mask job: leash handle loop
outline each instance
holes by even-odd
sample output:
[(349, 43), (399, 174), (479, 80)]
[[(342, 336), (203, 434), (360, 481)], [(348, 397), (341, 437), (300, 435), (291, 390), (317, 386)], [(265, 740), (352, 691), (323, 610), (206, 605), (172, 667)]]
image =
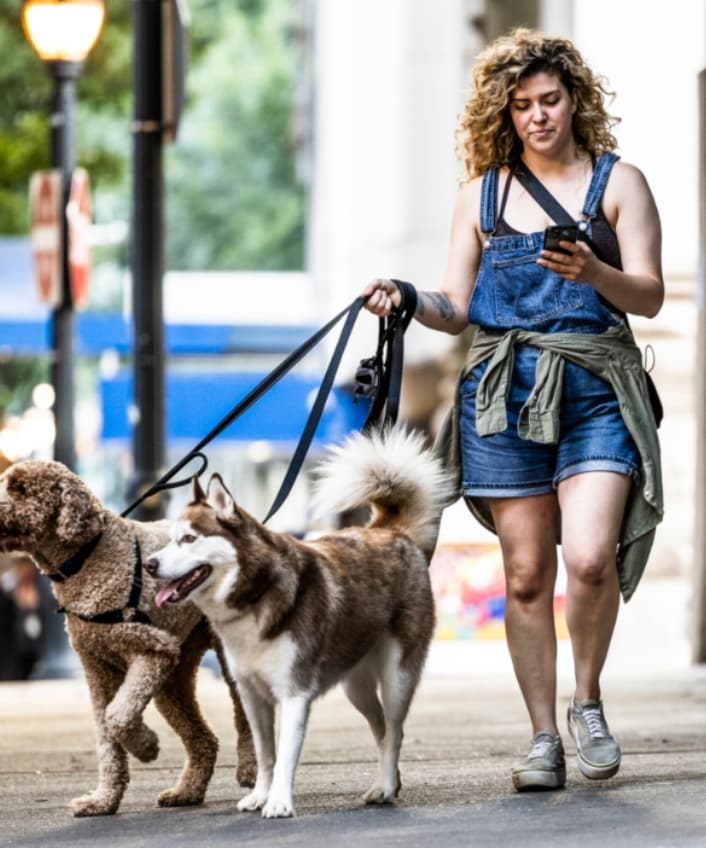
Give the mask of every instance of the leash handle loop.
[(376, 372), (378, 376), (378, 388), (376, 392), (363, 429), (364, 434), (372, 429), (396, 424), (399, 412), (404, 354), (404, 334), (414, 315), (417, 303), (417, 290), (412, 284), (401, 280), (393, 279), (401, 295), (401, 306), (386, 318), (380, 320), (378, 348), (375, 360)]
[[(143, 493), (127, 508), (121, 513), (121, 517), (126, 517), (143, 502), (149, 498), (163, 491), (180, 487), (187, 485), (194, 476), (200, 477), (206, 469), (208, 465), (208, 460), (205, 454), (200, 451), (193, 449), (148, 489)], [(195, 472), (187, 477), (176, 481), (170, 482), (171, 478), (187, 465), (190, 462), (197, 458), (201, 459), (201, 467)]]

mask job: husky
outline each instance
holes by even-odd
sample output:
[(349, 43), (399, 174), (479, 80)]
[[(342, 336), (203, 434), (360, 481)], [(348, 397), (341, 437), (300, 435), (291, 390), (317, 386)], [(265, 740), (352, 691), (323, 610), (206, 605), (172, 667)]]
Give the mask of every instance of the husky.
[[(238, 802), (239, 811), (261, 811), (264, 818), (294, 816), (293, 783), (312, 701), (340, 681), (349, 700), (367, 719), (379, 750), (379, 773), (363, 800), (369, 804), (393, 803), (401, 787), (398, 766), (404, 722), (425, 661), (436, 620), (428, 567), (436, 542), (441, 514), (451, 492), (443, 466), (423, 445), (423, 437), (398, 427), (381, 433), (353, 435), (321, 464), (315, 499), (316, 511), (339, 512), (367, 504), (372, 508), (368, 526), (335, 530), (310, 542), (270, 530), (238, 506), (219, 475), (212, 474), (205, 493), (194, 477), (190, 502), (175, 523), (171, 542), (151, 556), (145, 567), (156, 578), (168, 581), (156, 594), (157, 605), (192, 602), (202, 610), (221, 639), (253, 733), (258, 773), (253, 790)], [(275, 757), (274, 708), (280, 708), (280, 733)]]

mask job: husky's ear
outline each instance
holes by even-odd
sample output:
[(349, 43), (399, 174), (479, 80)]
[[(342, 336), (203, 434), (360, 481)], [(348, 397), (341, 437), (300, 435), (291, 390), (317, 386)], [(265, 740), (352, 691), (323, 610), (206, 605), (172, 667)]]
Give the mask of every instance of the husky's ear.
[(209, 480), (206, 499), (208, 504), (218, 513), (224, 517), (233, 516), (236, 512), (235, 504), (231, 495), (219, 474), (214, 473)]
[(200, 483), (198, 475), (194, 474), (191, 479), (191, 503), (200, 503), (206, 501), (206, 496)]

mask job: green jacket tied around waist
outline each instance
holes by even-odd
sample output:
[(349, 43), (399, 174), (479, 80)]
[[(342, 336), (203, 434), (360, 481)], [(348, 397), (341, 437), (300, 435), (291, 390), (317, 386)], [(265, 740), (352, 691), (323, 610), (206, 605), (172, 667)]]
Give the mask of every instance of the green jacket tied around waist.
[[(456, 483), (457, 497), (462, 495), (462, 474), (459, 436), (460, 384), (475, 366), (489, 358), (489, 364), (478, 386), (476, 404), (478, 434), (484, 436), (502, 432), (507, 426), (506, 400), (512, 377), (515, 347), (527, 343), (539, 348), (534, 386), (519, 415), (518, 430), (521, 437), (543, 443), (558, 442), (560, 404), (562, 395), (564, 362), (568, 359), (610, 383), (617, 396), (623, 418), (640, 454), (642, 466), (639, 485), (632, 488), (621, 527), (617, 558), (620, 587), (625, 602), (631, 597), (642, 575), (653, 543), (656, 526), (663, 518), (663, 500), (660, 451), (655, 421), (649, 402), (641, 354), (629, 329), (624, 324), (617, 324), (601, 334), (559, 333), (546, 334), (518, 329), (499, 335), (477, 332), (460, 375), (455, 400), (433, 447), (445, 462)], [(495, 530), (488, 502), (485, 498), (466, 497), (467, 504), (478, 520), (491, 531)]]

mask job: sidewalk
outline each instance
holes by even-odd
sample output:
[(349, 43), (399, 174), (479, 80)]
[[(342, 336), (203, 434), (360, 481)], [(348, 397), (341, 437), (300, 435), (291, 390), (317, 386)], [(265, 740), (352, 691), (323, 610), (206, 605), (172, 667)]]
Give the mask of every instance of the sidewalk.
[[(486, 671), (499, 661), (498, 644), (455, 646), (453, 660), (461, 663), (455, 675), (447, 674), (450, 653), (437, 643), (407, 722), (401, 765), (403, 788), (396, 808), (370, 809), (360, 803), (375, 768), (374, 746), (366, 725), (338, 689), (315, 704), (297, 778), (295, 798), (297, 819), (267, 822), (255, 814), (238, 814), (235, 804), (244, 792), (234, 782), (234, 733), (224, 684), (203, 669), (198, 685), (204, 712), (221, 739), (221, 753), (204, 807), (186, 809), (159, 809), (154, 806), (157, 794), (175, 782), (183, 762), (179, 742), (150, 705), (147, 720), (160, 733), (162, 752), (154, 764), (142, 765), (131, 759), (132, 781), (117, 816), (74, 820), (66, 808), (67, 800), (95, 786), (95, 753), (87, 690), (83, 680), (0, 684), (0, 845), (63, 848), (85, 845), (119, 848), (203, 846), (353, 846), (372, 839), (379, 846), (551, 845), (594, 846), (702, 846), (706, 833), (706, 668), (682, 668), (658, 677), (606, 675), (606, 707), (611, 727), (625, 749), (622, 769), (612, 781), (591, 783), (577, 773), (571, 740), (564, 733), (569, 769), (568, 785), (563, 791), (520, 795), (512, 789), (509, 769), (526, 748), (529, 735), (523, 706), (511, 676)], [(560, 714), (571, 687), (560, 677)]]

